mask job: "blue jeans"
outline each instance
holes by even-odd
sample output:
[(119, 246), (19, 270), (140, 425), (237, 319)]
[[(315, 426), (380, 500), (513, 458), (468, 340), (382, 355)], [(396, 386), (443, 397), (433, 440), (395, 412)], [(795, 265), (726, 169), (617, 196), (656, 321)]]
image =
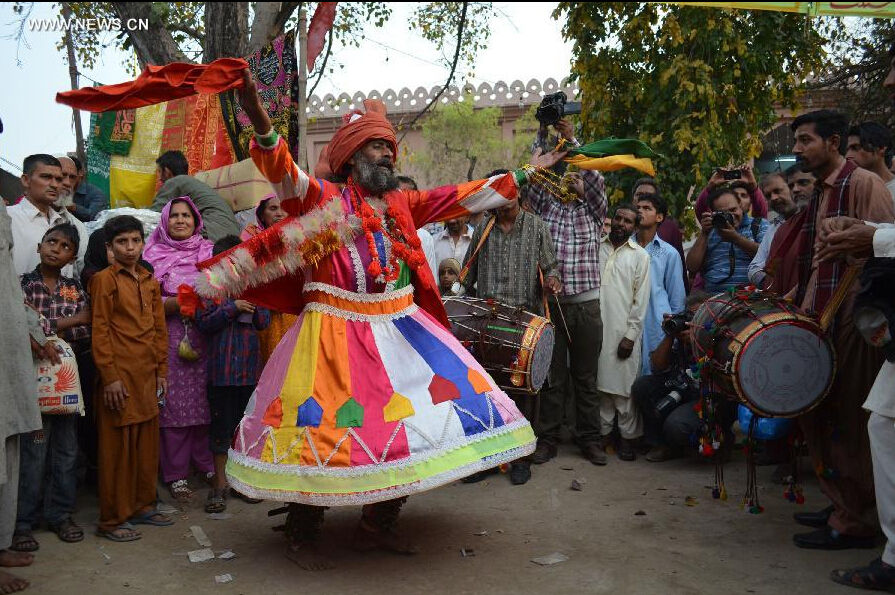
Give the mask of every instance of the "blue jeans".
[(16, 531), (32, 531), (42, 516), (52, 527), (69, 518), (74, 511), (76, 496), (76, 459), (78, 450), (77, 435), (78, 414), (65, 415), (42, 415), (43, 430), (20, 435), (20, 465)]

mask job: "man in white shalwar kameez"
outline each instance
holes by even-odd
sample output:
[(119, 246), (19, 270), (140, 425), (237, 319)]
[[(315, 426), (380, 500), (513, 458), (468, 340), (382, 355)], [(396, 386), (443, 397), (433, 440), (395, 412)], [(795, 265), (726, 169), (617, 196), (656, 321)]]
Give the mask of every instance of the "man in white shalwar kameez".
[(644, 321), (650, 294), (650, 256), (632, 237), (639, 218), (637, 211), (632, 205), (619, 205), (613, 218), (610, 232), (601, 242), (599, 259), (601, 274), (600, 308), (603, 327), (603, 348), (599, 356), (598, 387), (600, 399), (601, 433), (605, 440), (612, 433), (617, 415), (621, 439), (617, 452), (621, 460), (633, 460), (637, 457), (633, 441), (642, 435), (642, 424), (631, 395), (631, 387), (638, 374), (641, 363), (641, 341)]

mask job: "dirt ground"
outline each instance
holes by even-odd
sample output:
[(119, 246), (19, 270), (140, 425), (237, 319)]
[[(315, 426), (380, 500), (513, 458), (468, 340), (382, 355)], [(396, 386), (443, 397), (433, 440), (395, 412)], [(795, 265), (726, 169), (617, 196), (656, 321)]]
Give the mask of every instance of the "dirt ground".
[[(690, 457), (653, 465), (642, 458), (628, 464), (611, 457), (607, 467), (594, 467), (566, 445), (554, 461), (533, 468), (533, 479), (523, 487), (512, 486), (504, 474), (475, 485), (453, 484), (411, 498), (402, 513), (400, 529), (415, 538), (422, 552), (409, 558), (380, 553), (358, 555), (346, 548), (360, 512), (358, 508), (329, 509), (324, 533), (337, 569), (314, 573), (303, 571), (283, 557), (284, 538), (270, 529), (285, 517), (267, 518), (272, 502), (252, 505), (230, 498), (227, 520), (210, 520), (202, 510), (204, 491), (176, 517), (175, 527), (143, 527), (143, 540), (118, 544), (92, 535), (97, 514), (95, 497), (82, 491), (76, 520), (89, 531), (82, 544), (65, 544), (46, 531), (35, 533), (42, 546), (33, 566), (18, 572), (33, 583), (28, 593), (117, 595), (131, 593), (288, 594), (292, 593), (389, 595), (416, 594), (677, 594), (848, 595), (854, 592), (827, 579), (830, 569), (863, 564), (880, 553), (871, 549), (822, 552), (794, 548), (790, 536), (801, 529), (790, 517), (798, 509), (815, 510), (828, 505), (812, 479), (807, 479), (804, 507), (784, 501), (781, 487), (769, 483), (773, 467), (758, 467), (763, 515), (744, 514), (738, 506), (746, 484), (742, 452), (725, 469), (730, 499), (726, 502), (711, 499), (713, 468)], [(217, 554), (230, 549), (236, 557), (191, 564), (185, 552), (201, 549), (190, 533), (190, 525), (202, 526)], [(554, 553), (563, 553), (569, 560), (550, 566), (539, 566), (530, 559)], [(574, 477), (587, 480), (580, 492), (569, 489)], [(230, 574), (233, 581), (219, 585), (215, 576)], [(473, 557), (462, 557), (461, 549), (474, 550)], [(684, 504), (688, 496), (697, 499), (694, 506)]]

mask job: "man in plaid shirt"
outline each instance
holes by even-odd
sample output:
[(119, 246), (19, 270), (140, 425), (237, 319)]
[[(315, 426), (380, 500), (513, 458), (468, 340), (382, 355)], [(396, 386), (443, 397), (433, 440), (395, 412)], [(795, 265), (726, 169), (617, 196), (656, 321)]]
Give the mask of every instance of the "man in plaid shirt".
[[(602, 342), (602, 328), (599, 300), (600, 279), (599, 262), (600, 235), (608, 207), (602, 175), (595, 171), (583, 170), (566, 174), (566, 183), (577, 197), (570, 202), (561, 202), (542, 185), (531, 184), (522, 189), (521, 200), (546, 223), (554, 243), (563, 285), (562, 290), (549, 304), (551, 319), (558, 327), (547, 388), (542, 391), (538, 430), (538, 445), (532, 459), (536, 463), (544, 463), (556, 456), (560, 430), (564, 415), (564, 403), (570, 376), (574, 392), (576, 416), (575, 439), (584, 457), (597, 465), (606, 465), (606, 457), (601, 444), (600, 423), (600, 401), (597, 388), (597, 365)], [(562, 120), (554, 125), (560, 136), (573, 146), (577, 145), (570, 122)], [(533, 147), (538, 151), (550, 150), (546, 140), (548, 129), (542, 125)], [(562, 163), (554, 167), (559, 174)]]

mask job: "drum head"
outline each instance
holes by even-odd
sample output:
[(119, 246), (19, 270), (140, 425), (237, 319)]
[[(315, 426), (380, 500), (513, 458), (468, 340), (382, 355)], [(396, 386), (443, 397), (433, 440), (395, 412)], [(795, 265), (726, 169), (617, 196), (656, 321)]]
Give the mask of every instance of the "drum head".
[(554, 334), (554, 328), (552, 324), (545, 324), (539, 340), (534, 347), (530, 366), (531, 374), (531, 383), (533, 392), (539, 391), (545, 382), (550, 367), (555, 339)]
[(828, 343), (813, 330), (803, 325), (788, 322), (774, 324), (753, 335), (746, 342), (733, 363), (736, 371), (736, 380), (740, 395), (753, 410), (762, 415), (770, 417), (788, 417), (798, 415), (810, 409), (826, 395), (831, 385), (834, 371), (833, 353)]

